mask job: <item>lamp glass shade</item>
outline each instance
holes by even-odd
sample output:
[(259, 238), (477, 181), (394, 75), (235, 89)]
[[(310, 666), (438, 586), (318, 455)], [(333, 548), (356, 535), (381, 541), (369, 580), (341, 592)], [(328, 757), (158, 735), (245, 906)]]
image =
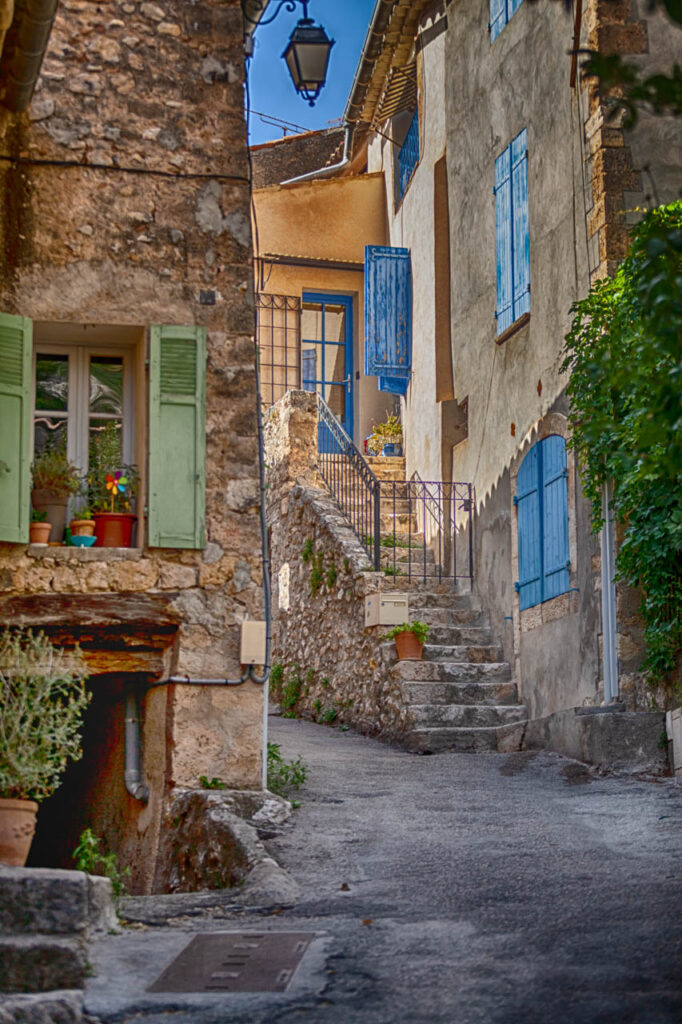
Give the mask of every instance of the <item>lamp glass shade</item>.
[(325, 83), (331, 50), (335, 40), (329, 40), (324, 29), (320, 26), (315, 26), (310, 19), (302, 19), (294, 29), (286, 49), (282, 55), (287, 64), (296, 90), (312, 103)]

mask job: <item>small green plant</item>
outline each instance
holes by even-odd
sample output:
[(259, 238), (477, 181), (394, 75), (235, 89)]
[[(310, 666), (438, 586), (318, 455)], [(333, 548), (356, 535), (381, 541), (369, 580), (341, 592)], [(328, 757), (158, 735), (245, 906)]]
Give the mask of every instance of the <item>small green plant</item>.
[(306, 780), (308, 773), (308, 768), (300, 756), (294, 761), (287, 762), (282, 755), (280, 744), (268, 742), (267, 747), (267, 787), (271, 792), (284, 796), (291, 790), (298, 790)]
[(326, 724), (332, 724), (336, 720), (338, 716), (338, 711), (334, 708), (329, 706), (325, 708), (320, 717), (320, 721)]
[(315, 678), (315, 671), (311, 666), (306, 671), (306, 682), (310, 685), (314, 684)]
[(430, 630), (429, 625), (418, 620), (395, 625), (390, 631), (382, 635), (381, 640), (394, 640), (397, 635), (404, 632), (410, 632), (414, 634), (419, 643), (425, 643), (428, 637)]
[(343, 564), (344, 570), (347, 574), (350, 570), (350, 559), (346, 556), (343, 560)]
[(93, 517), (92, 512), (89, 507), (90, 506), (85, 505), (80, 507), (75, 510), (72, 519), (77, 520), (91, 520)]
[(321, 712), (322, 708), (322, 701), (317, 697), (313, 702), (313, 709), (316, 715), (319, 716)]
[(34, 634), (28, 628), (0, 633), (0, 797), (40, 801), (52, 794), (58, 785), (69, 761), (78, 761), (82, 755), (80, 732), (84, 714), (91, 697), (86, 688), (87, 670), (78, 649), (72, 652), (54, 647), (43, 633)]
[(387, 412), (386, 420), (378, 424), (374, 423), (373, 432), (367, 440), (367, 451), (372, 455), (379, 455), (386, 444), (402, 444), (402, 425), (398, 416)]
[(284, 667), (282, 663), (274, 663), (271, 668), (269, 677), (271, 688), (274, 690), (278, 690), (282, 685), (284, 674)]
[(301, 558), (305, 565), (310, 561), (314, 553), (314, 549), (313, 542), (311, 538), (307, 538), (304, 544), (303, 548), (301, 552)]
[(324, 581), (324, 556), (323, 552), (319, 552), (312, 556), (312, 562), (309, 581), (311, 594), (315, 595), (322, 585)]
[(337, 581), (338, 575), (337, 569), (334, 563), (332, 562), (327, 569), (326, 574), (326, 579), (327, 587), (331, 590)]
[(64, 497), (77, 493), (80, 486), (77, 467), (70, 463), (64, 451), (57, 448), (47, 447), (36, 456), (31, 468), (33, 488), (37, 490), (49, 490)]
[(210, 779), (205, 775), (201, 775), (199, 780), (202, 789), (211, 790), (224, 790), (228, 788), (227, 784), (221, 780), (215, 777)]
[(323, 689), (327, 689), (329, 687), (330, 683), (328, 677), (322, 677), (321, 681), (320, 679), (320, 684)]
[(35, 510), (35, 508), (32, 512), (31, 519), (32, 522), (37, 523), (45, 522), (47, 518), (47, 512), (44, 510)]
[(92, 875), (98, 875), (107, 877), (111, 880), (113, 894), (116, 900), (123, 896), (126, 890), (125, 881), (130, 875), (130, 868), (119, 869), (116, 855), (112, 852), (106, 854), (101, 852), (100, 847), (101, 839), (88, 827), (82, 832), (77, 846), (73, 853), (76, 869)]

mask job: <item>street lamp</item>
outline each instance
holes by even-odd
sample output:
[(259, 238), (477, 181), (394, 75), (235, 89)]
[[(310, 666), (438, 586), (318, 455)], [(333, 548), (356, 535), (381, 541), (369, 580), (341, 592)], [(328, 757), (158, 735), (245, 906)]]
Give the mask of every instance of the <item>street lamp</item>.
[(336, 42), (329, 39), (323, 27), (315, 25), (313, 20), (308, 17), (308, 0), (281, 0), (272, 16), (266, 19), (252, 18), (248, 10), (255, 14), (264, 8), (263, 0), (245, 0), (243, 7), (245, 16), (250, 23), (259, 25), (270, 24), (275, 19), (283, 7), (292, 12), (296, 10), (296, 2), (301, 3), (303, 8), (303, 18), (299, 20), (292, 33), (282, 58), (286, 61), (295, 89), (312, 107), (325, 83), (331, 49)]

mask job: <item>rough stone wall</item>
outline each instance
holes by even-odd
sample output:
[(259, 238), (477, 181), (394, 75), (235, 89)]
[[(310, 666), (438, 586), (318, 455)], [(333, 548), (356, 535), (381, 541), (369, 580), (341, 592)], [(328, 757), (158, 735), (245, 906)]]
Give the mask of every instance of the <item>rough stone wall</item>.
[[(274, 633), (273, 662), (284, 665), (285, 679), (299, 694), (296, 712), (323, 722), (345, 723), (364, 733), (390, 738), (401, 735), (409, 726), (407, 706), (402, 697), (399, 683), (391, 680), (379, 638), (387, 627), (364, 625), (364, 598), (368, 594), (395, 589), (382, 573), (373, 572), (364, 551), (327, 490), (315, 485), (314, 466), (317, 444), (316, 396), (306, 392), (288, 392), (269, 412), (266, 423), (266, 454), (269, 472), (268, 517), (270, 527)], [(316, 566), (322, 574), (319, 586), (312, 586)]]
[(345, 132), (343, 128), (333, 128), (325, 130), (290, 136), (250, 148), (253, 167), (253, 188), (260, 188), (283, 182), (292, 178), (335, 163), (341, 160)]
[[(6, 595), (77, 595), (106, 594), (119, 604), (136, 592), (163, 595), (180, 622), (170, 650), (169, 670), (197, 677), (239, 676), (239, 623), (246, 617), (262, 617), (255, 376), (253, 348), (252, 257), (249, 212), (250, 195), (243, 103), (243, 27), (239, 0), (170, 0), (162, 5), (134, 0), (95, 3), (61, 0), (33, 103), (26, 115), (2, 114), (0, 148), (0, 310), (51, 323), (134, 325), (146, 329), (152, 323), (202, 325), (207, 327), (206, 548), (199, 551), (144, 550), (88, 560), (0, 543), (0, 590)], [(235, 787), (260, 785), (262, 687), (250, 683), (235, 689), (171, 687), (153, 721), (156, 739), (150, 739), (164, 786), (196, 786), (200, 774), (219, 777)], [(153, 852), (160, 811), (157, 793), (145, 811), (129, 799), (123, 816), (134, 833), (139, 860)], [(147, 383), (138, 373), (140, 460), (143, 474)]]

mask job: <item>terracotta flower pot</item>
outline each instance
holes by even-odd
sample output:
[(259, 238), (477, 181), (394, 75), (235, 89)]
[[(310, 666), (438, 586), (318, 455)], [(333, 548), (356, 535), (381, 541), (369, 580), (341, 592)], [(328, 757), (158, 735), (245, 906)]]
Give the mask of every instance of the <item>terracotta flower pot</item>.
[(66, 523), (68, 495), (49, 489), (33, 489), (31, 496), (32, 508), (37, 511), (42, 511), (46, 513), (47, 520), (52, 526), (52, 539), (60, 544), (63, 539)]
[(93, 513), (95, 538), (97, 538), (94, 547), (122, 547), (127, 548), (131, 546), (132, 534), (133, 527), (137, 519), (137, 515), (130, 513)]
[(92, 536), (95, 531), (95, 522), (91, 519), (87, 519), (79, 520), (75, 519), (70, 522), (69, 527), (73, 536)]
[(415, 634), (406, 630), (395, 635), (395, 640), (398, 660), (411, 659), (422, 659), (424, 643), (419, 642)]
[(52, 527), (49, 522), (31, 522), (29, 529), (29, 539), (31, 544), (40, 544), (47, 545)]
[(25, 865), (35, 830), (38, 804), (32, 801), (6, 798), (0, 800), (0, 863), (11, 866), (21, 867)]

